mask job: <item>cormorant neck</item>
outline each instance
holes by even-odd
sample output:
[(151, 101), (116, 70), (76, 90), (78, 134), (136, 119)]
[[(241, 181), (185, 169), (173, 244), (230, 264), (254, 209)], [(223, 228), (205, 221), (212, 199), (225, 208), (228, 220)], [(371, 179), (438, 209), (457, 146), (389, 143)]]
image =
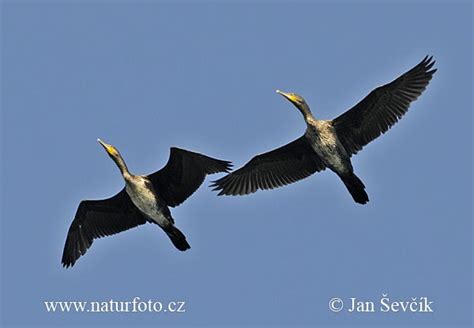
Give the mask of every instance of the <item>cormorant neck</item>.
[(112, 158), (118, 167), (121, 173), (124, 177), (129, 176), (130, 176), (130, 173), (125, 162), (121, 156), (120, 154), (116, 156), (113, 156)]
[(306, 103), (298, 106), (297, 107), (302, 114), (305, 120), (306, 121), (308, 121), (310, 119), (315, 119), (308, 105)]

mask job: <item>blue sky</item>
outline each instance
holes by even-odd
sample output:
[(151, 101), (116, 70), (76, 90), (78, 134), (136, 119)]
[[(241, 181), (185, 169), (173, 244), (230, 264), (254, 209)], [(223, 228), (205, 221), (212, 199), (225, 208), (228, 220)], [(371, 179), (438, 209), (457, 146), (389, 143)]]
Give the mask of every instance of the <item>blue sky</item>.
[[(472, 180), (472, 70), (472, 2), (311, 2), (200, 2), (2, 1), (1, 137), (2, 197), (1, 242), (2, 326), (244, 326), (340, 326), (472, 327)], [(170, 145), (185, 148), (243, 165), (254, 155), (278, 147), (302, 135), (305, 127), (299, 113), (274, 90), (296, 91), (305, 97), (317, 118), (330, 119), (348, 109), (377, 86), (390, 81), (419, 62), (427, 53), (435, 56), (438, 70), (430, 86), (399, 123), (352, 159), (357, 174), (366, 184), (371, 203), (365, 206), (355, 204), (339, 179), (329, 170), (287, 187), (244, 197), (217, 197), (208, 187), (211, 177), (187, 202), (172, 211), (178, 226), (186, 235), (193, 249), (185, 253), (176, 251), (159, 227), (146, 225), (112, 237), (98, 240), (73, 269), (65, 270), (59, 265), (66, 234), (80, 200), (110, 197), (124, 185), (119, 172), (96, 141), (98, 137), (118, 147), (132, 172), (145, 174), (166, 164)], [(157, 301), (186, 300), (186, 314), (136, 314), (46, 313), (43, 301), (130, 301), (136, 296)], [(332, 297), (378, 301), (386, 292), (393, 301), (425, 296), (434, 302), (434, 313), (332, 313), (327, 306)]]

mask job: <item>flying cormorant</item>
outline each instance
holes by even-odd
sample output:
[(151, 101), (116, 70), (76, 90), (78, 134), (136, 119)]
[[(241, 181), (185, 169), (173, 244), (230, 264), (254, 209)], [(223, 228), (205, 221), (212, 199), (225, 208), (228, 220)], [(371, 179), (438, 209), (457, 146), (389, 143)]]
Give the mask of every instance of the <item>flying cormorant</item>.
[(230, 172), (231, 162), (214, 159), (201, 154), (173, 147), (171, 148), (168, 163), (160, 170), (149, 175), (133, 175), (129, 171), (117, 148), (98, 139), (99, 143), (104, 147), (107, 153), (117, 165), (125, 181), (125, 187), (113, 197), (101, 200), (85, 200), (80, 203), (74, 219), (69, 229), (62, 257), (62, 263), (64, 267), (73, 266), (80, 256), (84, 255), (93, 242), (94, 239), (118, 233), (148, 222), (157, 224), (163, 229), (177, 249), (184, 251), (190, 248), (183, 233), (176, 228), (168, 206), (174, 207), (179, 205), (195, 192), (202, 183), (206, 175), (221, 172)]
[(364, 204), (369, 201), (363, 182), (354, 173), (350, 158), (370, 142), (385, 132), (407, 112), (411, 102), (417, 99), (425, 89), (437, 69), (432, 69), (435, 62), (431, 57), (426, 56), (419, 64), (390, 83), (375, 89), (367, 96), (352, 108), (333, 120), (319, 120), (314, 117), (304, 99), (295, 93), (287, 93), (277, 90), (277, 92), (296, 106), (302, 114), (307, 126), (305, 134), (291, 143), (269, 152), (255, 156), (246, 165), (216, 181), (211, 185), (216, 190), (220, 190), (219, 195), (243, 195), (255, 192), (259, 189), (271, 189), (292, 183), (305, 178), (317, 172), (328, 168), (337, 174), (343, 182), (356, 203)]

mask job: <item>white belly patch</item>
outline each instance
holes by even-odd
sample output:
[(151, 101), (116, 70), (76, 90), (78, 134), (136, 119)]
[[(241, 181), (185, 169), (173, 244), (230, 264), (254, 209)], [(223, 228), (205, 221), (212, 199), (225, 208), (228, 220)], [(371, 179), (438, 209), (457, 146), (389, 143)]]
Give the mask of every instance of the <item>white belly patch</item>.
[(134, 205), (143, 213), (151, 219), (161, 226), (169, 224), (169, 220), (165, 217), (159, 207), (155, 196), (153, 192), (149, 189), (148, 189), (144, 180), (141, 179), (134, 181), (133, 187), (129, 181), (126, 186), (126, 192), (130, 197)]
[(307, 131), (310, 138), (310, 142), (313, 149), (325, 163), (328, 167), (334, 169), (339, 172), (346, 171), (347, 167), (338, 146), (338, 141), (336, 136), (333, 132), (330, 127), (324, 127), (323, 131), (319, 131), (314, 127), (310, 127)]

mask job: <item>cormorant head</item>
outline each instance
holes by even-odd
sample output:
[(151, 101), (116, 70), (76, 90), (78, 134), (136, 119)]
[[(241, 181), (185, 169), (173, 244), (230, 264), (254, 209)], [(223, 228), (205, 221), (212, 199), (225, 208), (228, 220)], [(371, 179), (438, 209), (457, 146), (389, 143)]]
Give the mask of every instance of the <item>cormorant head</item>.
[(288, 100), (295, 106), (303, 113), (303, 115), (308, 112), (309, 112), (309, 107), (303, 97), (295, 93), (290, 93), (284, 92), (280, 90), (276, 90), (277, 93), (281, 95)]
[(117, 160), (121, 159), (121, 156), (117, 148), (111, 145), (104, 142), (100, 139), (97, 139), (98, 142), (103, 146), (107, 153), (111, 158), (117, 162)]
[(121, 171), (122, 175), (127, 174), (129, 174), (127, 167), (117, 148), (111, 145), (104, 142), (100, 139), (96, 140), (103, 146), (107, 153), (117, 165)]

